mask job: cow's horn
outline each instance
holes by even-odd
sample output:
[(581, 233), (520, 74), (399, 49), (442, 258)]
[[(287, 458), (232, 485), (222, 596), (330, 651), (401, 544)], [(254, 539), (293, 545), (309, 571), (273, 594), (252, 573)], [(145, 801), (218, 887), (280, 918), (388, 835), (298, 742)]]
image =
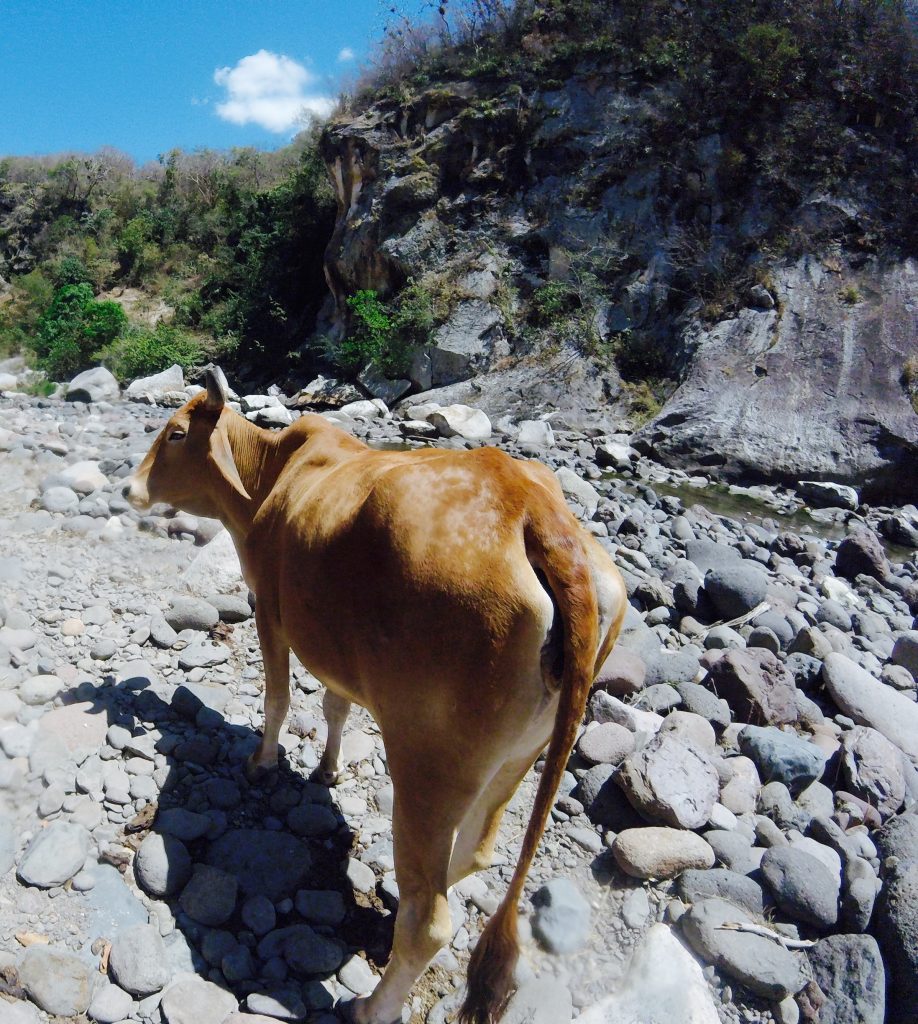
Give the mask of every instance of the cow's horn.
[(223, 371), (216, 365), (206, 367), (204, 375), (207, 396), (205, 404), (209, 410), (219, 412), (224, 406), (227, 400), (228, 392), (228, 385)]

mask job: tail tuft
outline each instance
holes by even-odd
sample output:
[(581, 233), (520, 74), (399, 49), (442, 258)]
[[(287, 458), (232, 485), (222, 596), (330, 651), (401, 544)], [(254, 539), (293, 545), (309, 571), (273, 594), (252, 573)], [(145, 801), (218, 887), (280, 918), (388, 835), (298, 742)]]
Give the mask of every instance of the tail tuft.
[(515, 986), (514, 977), (519, 955), (516, 902), (504, 902), (498, 909), (488, 923), (474, 950), (469, 963), (466, 996), (458, 1018), (458, 1024), (497, 1024), (503, 1014)]

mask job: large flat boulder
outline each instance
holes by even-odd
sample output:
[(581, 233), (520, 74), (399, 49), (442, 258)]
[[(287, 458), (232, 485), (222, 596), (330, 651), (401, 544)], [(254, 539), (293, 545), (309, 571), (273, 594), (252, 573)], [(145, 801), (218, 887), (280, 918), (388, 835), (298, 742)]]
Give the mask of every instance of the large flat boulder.
[(859, 724), (871, 726), (911, 757), (918, 760), (918, 704), (873, 677), (870, 673), (842, 654), (832, 652), (824, 659), (822, 677), (828, 692), (839, 709)]

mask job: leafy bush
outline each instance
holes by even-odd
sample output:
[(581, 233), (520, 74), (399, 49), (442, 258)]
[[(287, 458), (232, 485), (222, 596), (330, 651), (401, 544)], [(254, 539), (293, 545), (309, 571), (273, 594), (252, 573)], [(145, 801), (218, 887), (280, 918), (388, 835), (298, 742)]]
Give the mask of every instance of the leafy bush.
[(536, 323), (543, 326), (550, 326), (560, 319), (566, 318), (580, 306), (580, 299), (573, 287), (564, 281), (551, 281), (536, 290), (533, 294), (531, 307), (533, 317)]
[(346, 299), (347, 305), (352, 314), (351, 327), (347, 335), (339, 344), (336, 351), (337, 360), (343, 369), (352, 373), (358, 372), (369, 362), (383, 367), (383, 363), (391, 363), (390, 357), (395, 341), (395, 326), (388, 307), (378, 296), (375, 290), (358, 290)]
[(119, 381), (125, 382), (161, 371), (176, 363), (186, 370), (202, 361), (203, 351), (199, 341), (179, 328), (160, 322), (153, 328), (138, 326), (129, 327), (99, 355)]
[(801, 53), (788, 27), (768, 23), (758, 23), (750, 26), (739, 39), (737, 47), (740, 57), (745, 64), (751, 93), (771, 99), (780, 99), (785, 97), (797, 78)]
[(383, 302), (374, 290), (360, 290), (346, 299), (351, 315), (350, 328), (346, 337), (332, 347), (331, 356), (345, 373), (355, 374), (371, 363), (389, 378), (400, 378), (408, 371), (413, 352), (429, 341), (435, 324), (448, 316), (450, 309), (449, 295), (434, 291), (430, 282), (411, 279), (392, 302)]
[(55, 287), (60, 288), (68, 285), (87, 284), (92, 284), (92, 276), (84, 261), (77, 256), (70, 254), (62, 257), (52, 268), (52, 275)]
[(50, 304), (54, 293), (54, 286), (40, 270), (34, 270), (15, 279), (12, 288), (11, 297), (0, 306), (0, 356), (27, 350), (30, 341), (36, 334), (40, 317)]
[(37, 357), (37, 366), (53, 378), (60, 379), (71, 376), (91, 365), (100, 350), (115, 340), (127, 325), (127, 318), (121, 306), (111, 301), (96, 301), (89, 284), (83, 284), (67, 285), (57, 290), (48, 309), (42, 314), (38, 322), (37, 335), (28, 342)]

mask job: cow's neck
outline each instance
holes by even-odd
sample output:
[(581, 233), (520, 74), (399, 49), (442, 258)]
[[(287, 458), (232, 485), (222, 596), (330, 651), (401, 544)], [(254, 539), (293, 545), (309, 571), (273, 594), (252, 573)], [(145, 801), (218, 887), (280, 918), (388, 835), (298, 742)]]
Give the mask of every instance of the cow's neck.
[(256, 426), (238, 414), (225, 415), (227, 436), (239, 476), (250, 497), (248, 501), (231, 489), (224, 502), (224, 521), (237, 543), (247, 537), (258, 511), (273, 488), (281, 471), (289, 458), (292, 449), (302, 444), (304, 439), (287, 430), (278, 432), (265, 430)]

